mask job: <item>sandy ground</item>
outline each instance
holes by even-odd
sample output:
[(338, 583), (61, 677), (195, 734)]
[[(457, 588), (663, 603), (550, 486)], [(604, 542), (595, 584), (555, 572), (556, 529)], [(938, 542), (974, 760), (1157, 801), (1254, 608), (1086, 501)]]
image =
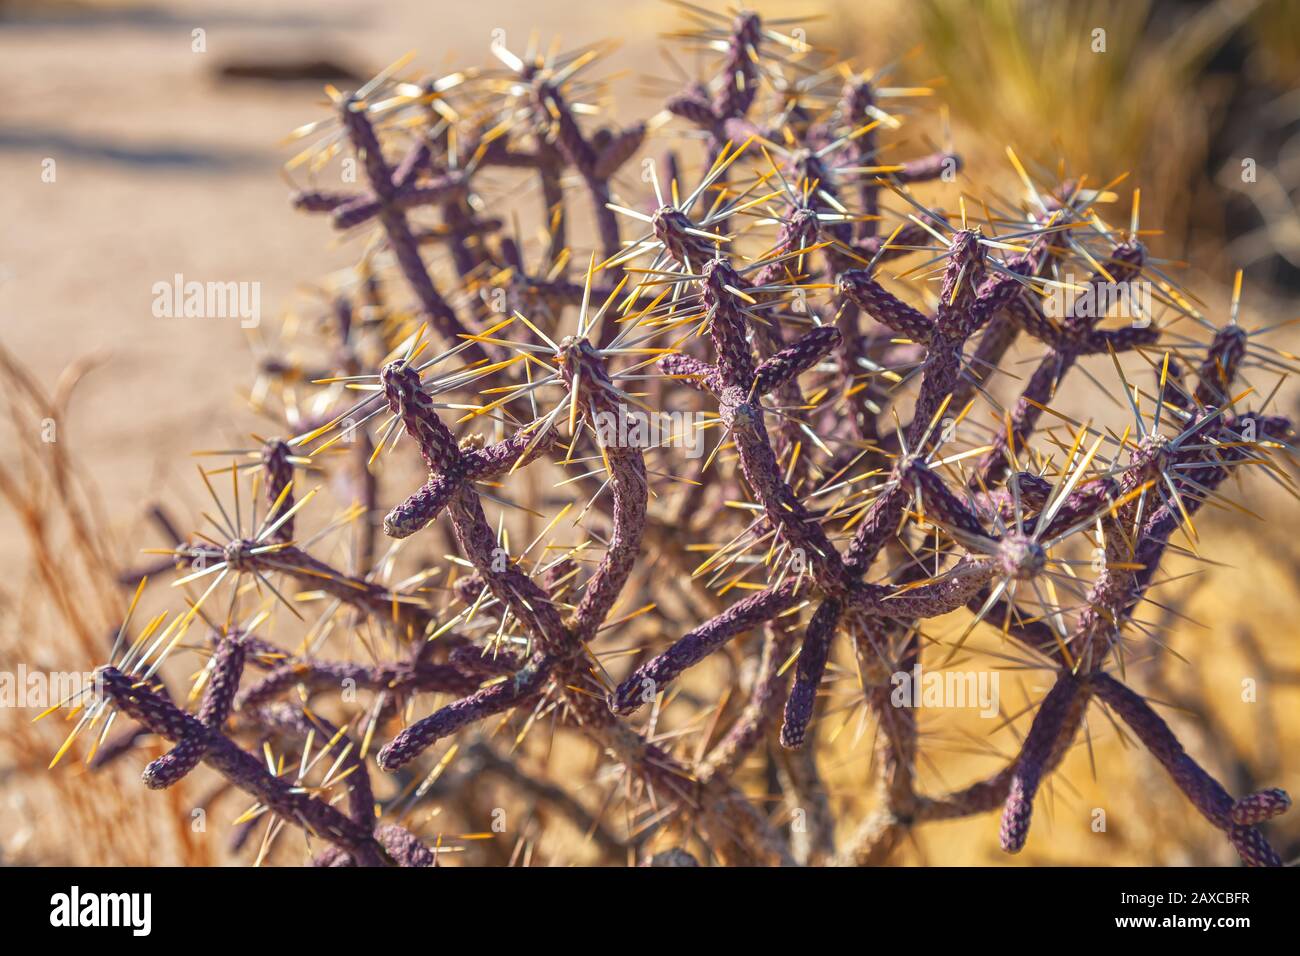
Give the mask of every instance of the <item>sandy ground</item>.
[[(224, 80), (215, 74), (223, 62), (251, 57), (330, 57), (366, 75), (410, 49), (422, 67), (486, 62), (493, 27), (544, 21), (570, 45), (617, 35), (644, 37), (628, 60), (654, 69), (654, 32), (664, 27), (665, 6), (658, 3), (582, 4), (493, 0), (457, 5), (454, 20), (423, 2), (232, 2), (103, 7), (76, 18), (49, 15), (0, 20), (0, 62), (6, 64), (8, 99), (0, 132), (0, 339), (49, 386), (70, 362), (97, 353), (106, 361), (82, 383), (60, 436), (93, 470), (111, 515), (129, 529), (148, 502), (160, 497), (190, 497), (192, 473), (186, 456), (191, 449), (236, 444), (256, 423), (236, 396), (250, 382), (251, 352), (237, 319), (155, 318), (152, 286), (179, 273), (192, 280), (259, 282), (264, 322), (296, 303), (295, 289), (355, 259), (355, 248), (334, 245), (328, 224), (290, 210), (279, 166), (292, 153), (279, 143), (291, 128), (321, 115), (321, 82), (273, 83)], [(0, 516), (0, 571), (14, 571), (25, 559), (21, 540), (8, 513)], [(191, 52), (192, 29), (206, 30), (206, 53)], [(42, 181), (46, 159), (54, 159), (55, 182)], [(616, 84), (616, 94), (636, 87), (631, 74)], [(522, 48), (523, 34), (506, 40)]]

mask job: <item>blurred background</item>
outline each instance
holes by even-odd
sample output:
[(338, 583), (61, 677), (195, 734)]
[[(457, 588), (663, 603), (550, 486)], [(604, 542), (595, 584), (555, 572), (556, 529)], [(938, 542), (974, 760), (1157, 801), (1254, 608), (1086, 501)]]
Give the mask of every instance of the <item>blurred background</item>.
[[(0, 339), (11, 415), (20, 430), (53, 418), (59, 441), (40, 451), (23, 451), (30, 432), (0, 445), (0, 668), (81, 669), (99, 661), (126, 597), (115, 576), (158, 538), (145, 522), (155, 501), (195, 509), (192, 449), (229, 446), (257, 425), (239, 398), (250, 382), (251, 338), (231, 322), (169, 321), (151, 316), (152, 285), (177, 273), (260, 282), (265, 321), (300, 307), (310, 281), (356, 259), (308, 217), (290, 211), (282, 172), (288, 131), (321, 114), (323, 83), (351, 87), (410, 49), (427, 69), (486, 63), (492, 30), (562, 36), (567, 47), (613, 37), (623, 45), (611, 64), (617, 115), (650, 115), (662, 104), (657, 81), (671, 76), (660, 35), (682, 25), (676, 10), (656, 0), (603, 3), (491, 0), (466, 3), (230, 0), (222, 3), (0, 0), (0, 54), (8, 92), (0, 126)], [(1141, 186), (1143, 226), (1164, 230), (1148, 242), (1161, 256), (1195, 264), (1180, 274), (1211, 316), (1224, 316), (1234, 270), (1246, 270), (1245, 322), (1259, 326), (1296, 318), (1300, 268), (1300, 6), (1287, 0), (1179, 0), (792, 3), (756, 5), (757, 10), (806, 17), (808, 41), (838, 49), (859, 68), (899, 62), (900, 79), (936, 88), (935, 113), (911, 135), (942, 137), (944, 106), (968, 191), (1015, 188), (1005, 146), (1040, 168), (1116, 184), (1121, 211)], [(1264, 522), (1219, 512), (1203, 519), (1218, 562), (1170, 598), (1173, 616), (1170, 659), (1151, 663), (1146, 692), (1172, 705), (1186, 746), (1236, 793), (1271, 784), (1300, 791), (1300, 642), (1297, 638), (1297, 504), (1284, 495), (1255, 487), (1249, 500)], [(157, 795), (139, 785), (135, 763), (96, 776), (77, 765), (44, 771), (63, 731), (0, 708), (0, 863), (217, 864), (249, 859), (189, 830), (185, 787)], [(1106, 727), (1105, 739), (1078, 751), (1057, 777), (1044, 818), (1051, 834), (1014, 859), (998, 853), (993, 817), (931, 827), (898, 858), (907, 863), (1227, 863), (1236, 858), (1224, 840), (1184, 804), (1147, 754), (1126, 753)], [(826, 771), (833, 800), (850, 806), (864, 788), (865, 761), (847, 757)], [(1108, 807), (1116, 824), (1103, 834), (1054, 822), (1059, 808)], [(1285, 859), (1300, 855), (1300, 827), (1293, 812), (1272, 831)], [(968, 780), (960, 748), (950, 748), (935, 786)], [(1259, 701), (1241, 702), (1242, 675), (1259, 680)]]

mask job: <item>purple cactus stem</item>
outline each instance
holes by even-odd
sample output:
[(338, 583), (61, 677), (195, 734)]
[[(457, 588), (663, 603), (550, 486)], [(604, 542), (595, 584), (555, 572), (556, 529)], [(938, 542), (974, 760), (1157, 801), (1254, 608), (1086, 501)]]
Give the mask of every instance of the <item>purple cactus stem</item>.
[(790, 749), (798, 749), (804, 745), (808, 726), (812, 717), (816, 693), (827, 664), (832, 638), (842, 609), (839, 603), (832, 600), (821, 604), (810, 620), (798, 660), (796, 675), (785, 708), (780, 737), (781, 744)]
[(1219, 783), (1188, 755), (1167, 724), (1142, 697), (1108, 674), (1094, 675), (1091, 682), (1096, 695), (1119, 716), (1170, 775), (1174, 782), (1201, 814), (1215, 826), (1225, 831), (1244, 862), (1250, 866), (1281, 866), (1280, 858), (1249, 820), (1267, 811), (1267, 818), (1283, 812), (1291, 802), (1283, 791), (1266, 791), (1243, 798), (1241, 811), (1237, 812), (1238, 801), (1234, 801)]
[(1066, 723), (1077, 697), (1086, 692), (1079, 681), (1069, 674), (1061, 674), (1041, 703), (1014, 766), (1001, 823), (1000, 844), (1003, 850), (1010, 853), (1017, 853), (1024, 847), (1028, 834), (1034, 799), (1044, 774), (1046, 765), (1058, 739), (1066, 729)]

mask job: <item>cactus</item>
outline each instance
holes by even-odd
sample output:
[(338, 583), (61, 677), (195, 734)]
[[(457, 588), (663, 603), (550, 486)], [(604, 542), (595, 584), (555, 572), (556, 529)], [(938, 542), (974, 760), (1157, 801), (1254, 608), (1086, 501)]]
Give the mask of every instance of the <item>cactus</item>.
[[(363, 246), (360, 263), (330, 290), (335, 312), (318, 336), (331, 360), (310, 371), (287, 351), (261, 363), (257, 401), (284, 422), (280, 437), (233, 456), (228, 494), (200, 469), (217, 507), (202, 530), (170, 550), (188, 606), (136, 630), (129, 618), (73, 733), (104, 738), (118, 713), (174, 745), (144, 770), (149, 787), (173, 786), (202, 762), (257, 801), (250, 813), (304, 830), (318, 865), (429, 865), (450, 849), (410, 813), (440, 774), (470, 756), (600, 833), (603, 860), (639, 846), (644, 865), (696, 865), (693, 837), (721, 864), (883, 863), (913, 827), (1002, 808), (1001, 848), (1025, 847), (1036, 793), (1064, 759), (1092, 708), (1125, 724), (1248, 865), (1280, 863), (1259, 827), (1291, 802), (1276, 788), (1233, 798), (1196, 763), (1145, 699), (1125, 682), (1125, 658), (1160, 563), (1227, 479), (1251, 470), (1281, 481), (1292, 426), (1235, 383), (1245, 367), (1278, 365), (1272, 350), (1236, 321), (1218, 327), (1195, 309), (1147, 250), (1137, 216), (1117, 227), (1103, 219), (1111, 194), (1080, 179), (1040, 183), (1010, 154), (1026, 195), (932, 209), (920, 192), (962, 169), (952, 149), (886, 161), (894, 132), (914, 117), (913, 93), (842, 65), (747, 11), (727, 18), (691, 6), (684, 42), (721, 52), (721, 61), (647, 122), (613, 128), (590, 121), (604, 47), (564, 52), (492, 48), (500, 66), (408, 80), (402, 62), (349, 94), (329, 89), (334, 112), (295, 133), (308, 144), (288, 166), (313, 178), (291, 201)], [(1015, 755), (995, 774), (945, 795), (917, 789), (923, 746), (914, 711), (891, 700), (892, 678), (921, 664), (951, 663), (977, 626), (992, 630), (1051, 682)], [(819, 713), (837, 651), (857, 659), (863, 703), (879, 727), (880, 806), (865, 821), (827, 820), (821, 848), (796, 847), (748, 792), (739, 768), (772, 741), (790, 788), (816, 794)], [(624, 842), (572, 796), (588, 779), (533, 778), (484, 742), (508, 720), (520, 741), (547, 728), (589, 740), (620, 782), (609, 793), (636, 823)], [(1108, 387), (1132, 412), (1123, 430), (1071, 420), (1051, 406), (1086, 356), (1109, 359)], [(208, 629), (197, 717), (172, 700), (159, 670), (192, 628)], [(1156, 303), (1117, 328), (1080, 303), (1139, 283)], [(1015, 346), (1041, 356), (1008, 408), (994, 397)], [(354, 505), (330, 519), (309, 483), (322, 471), (352, 490)], [(685, 683), (692, 668), (725, 651), (741, 663), (727, 686)], [(365, 187), (342, 192), (316, 186), (337, 157), (356, 163)], [(668, 707), (693, 713), (675, 725), (710, 725), (692, 748), (658, 726)], [(272, 400), (305, 376), (316, 399), (307, 415)], [(957, 611), (967, 625), (956, 640), (923, 637), (926, 623)], [(642, 434), (667, 415), (680, 431), (655, 445)], [(1120, 358), (1151, 367), (1149, 383), (1132, 382)], [(540, 242), (523, 238), (518, 221), (540, 220)], [(682, 428), (708, 453), (684, 457)]]

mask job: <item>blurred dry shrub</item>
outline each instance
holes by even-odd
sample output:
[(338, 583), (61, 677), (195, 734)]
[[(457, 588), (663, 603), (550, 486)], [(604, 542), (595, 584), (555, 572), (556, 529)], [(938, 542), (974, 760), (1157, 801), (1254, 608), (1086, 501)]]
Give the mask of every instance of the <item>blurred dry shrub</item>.
[[(14, 675), (32, 671), (81, 673), (86, 661), (102, 658), (125, 611), (125, 596), (117, 582), (119, 549), (86, 470), (76, 464), (67, 439), (67, 414), (76, 386), (95, 363), (81, 362), (71, 365), (48, 394), (8, 352), (0, 348), (0, 387), (5, 395), (10, 431), (0, 472), (0, 498), (21, 523), (28, 551), (29, 574), (0, 590), (0, 669)], [(17, 865), (212, 865), (214, 844), (191, 826), (194, 798), (186, 787), (164, 797), (172, 804), (160, 814), (155, 795), (138, 786), (138, 768), (123, 761), (97, 772), (81, 764), (57, 774), (46, 769), (67, 731), (61, 712), (35, 724), (38, 709), (0, 706), (0, 863)]]
[[(842, 3), (833, 19), (821, 25), (821, 36), (833, 28), (837, 41), (865, 62), (876, 64), (885, 50), (914, 49), (909, 75), (941, 82), (940, 97), (950, 105), (957, 142), (972, 169), (987, 177), (990, 169), (1006, 168), (1000, 146), (1012, 144), (1021, 156), (1053, 169), (1059, 156), (1070, 156), (1070, 174), (1086, 173), (1094, 185), (1131, 173), (1119, 190), (1124, 203), (1132, 186), (1143, 186), (1143, 208), (1171, 239), (1164, 252), (1180, 256), (1194, 242), (1197, 266), (1227, 274), (1238, 264), (1223, 260), (1224, 190), (1214, 184), (1215, 168), (1229, 152), (1245, 148), (1240, 135), (1224, 141), (1242, 88), (1287, 90), (1294, 86), (1300, 67), (1300, 6), (1288, 0), (1219, 0), (1201, 5), (1157, 0), (1087, 0), (1062, 4), (1032, 0), (922, 0), (883, 8)], [(1241, 63), (1216, 64), (1230, 40)]]

